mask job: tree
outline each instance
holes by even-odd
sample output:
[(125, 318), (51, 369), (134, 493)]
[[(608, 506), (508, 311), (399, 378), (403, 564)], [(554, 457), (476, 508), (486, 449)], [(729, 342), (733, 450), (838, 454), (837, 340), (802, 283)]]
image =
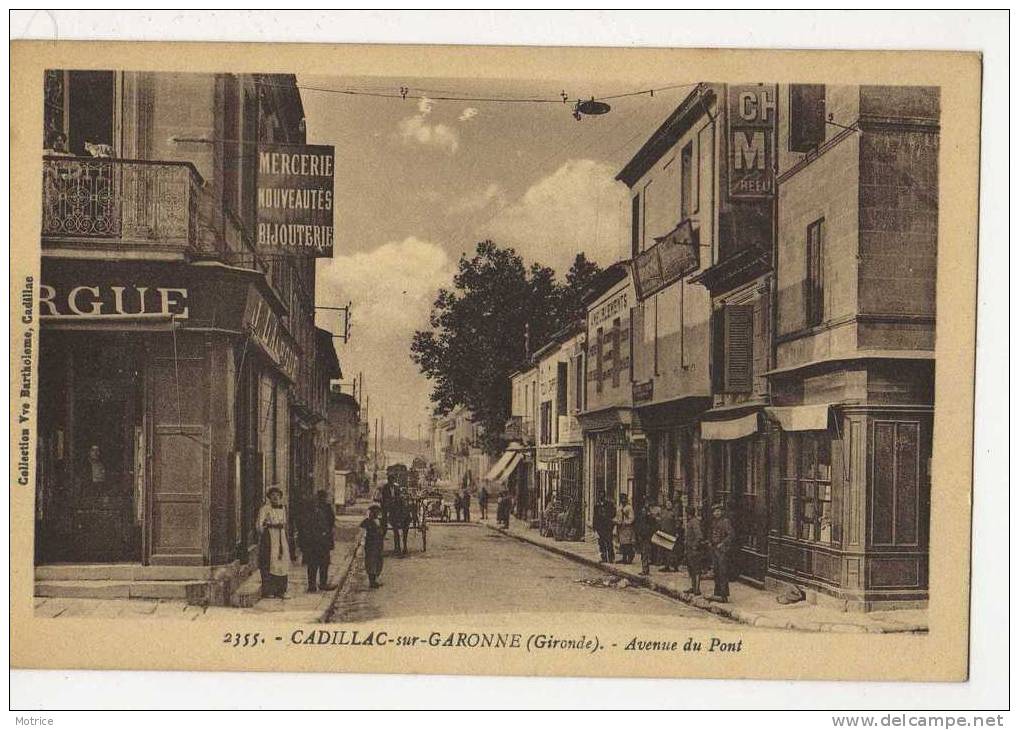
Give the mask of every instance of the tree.
[(599, 269), (579, 253), (563, 284), (558, 283), (554, 270), (536, 263), (527, 268), (513, 248), (500, 248), (490, 241), (478, 243), (474, 257), (461, 256), (452, 289), (441, 289), (434, 302), (430, 318), (430, 329), (415, 332), (411, 346), (412, 359), (433, 384), (432, 398), (438, 414), (443, 415), (460, 405), (465, 406), (483, 429), (484, 437), (480, 446), (492, 454), (503, 447), (502, 431), (510, 414), (511, 396), (509, 375), (528, 366), (528, 343), (532, 352), (573, 319), (580, 310), (580, 295)]

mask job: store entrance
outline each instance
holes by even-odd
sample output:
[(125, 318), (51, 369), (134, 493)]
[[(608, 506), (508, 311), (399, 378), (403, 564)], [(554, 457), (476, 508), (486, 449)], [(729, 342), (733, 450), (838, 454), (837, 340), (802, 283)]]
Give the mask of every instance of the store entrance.
[(41, 479), (41, 502), (46, 508), (42, 516), (39, 556), (46, 562), (141, 562), (145, 445), (142, 415), (142, 371), (137, 342), (131, 344), (118, 337), (86, 337), (76, 334), (55, 337), (58, 351), (48, 355), (64, 365), (56, 371), (47, 367), (40, 384), (40, 399), (43, 403), (44, 418), (40, 432), (40, 469), (46, 478)]

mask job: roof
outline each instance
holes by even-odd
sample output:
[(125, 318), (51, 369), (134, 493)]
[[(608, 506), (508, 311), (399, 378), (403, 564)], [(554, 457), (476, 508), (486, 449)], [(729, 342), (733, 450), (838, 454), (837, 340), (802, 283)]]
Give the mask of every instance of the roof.
[(631, 272), (631, 260), (628, 259), (614, 263), (598, 274), (584, 293), (582, 299), (585, 304), (589, 304), (599, 297), (620, 281), (628, 276)]
[(584, 319), (577, 319), (558, 330), (549, 340), (533, 353), (532, 359), (537, 360), (548, 351), (577, 335), (584, 331)]
[(693, 124), (699, 117), (707, 112), (707, 106), (717, 94), (716, 86), (701, 82), (690, 92), (666, 120), (648, 139), (635, 155), (617, 175), (616, 179), (631, 187), (666, 153)]

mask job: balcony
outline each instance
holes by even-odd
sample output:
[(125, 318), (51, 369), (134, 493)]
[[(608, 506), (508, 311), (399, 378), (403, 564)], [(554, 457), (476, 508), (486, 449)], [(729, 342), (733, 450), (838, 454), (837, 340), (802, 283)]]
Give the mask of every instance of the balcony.
[(136, 251), (143, 254), (182, 255), (195, 249), (198, 244), (198, 210), (203, 181), (192, 165), (185, 162), (158, 162), (109, 158), (86, 158), (48, 156), (43, 158), (42, 244), (44, 249), (73, 249), (77, 251)]

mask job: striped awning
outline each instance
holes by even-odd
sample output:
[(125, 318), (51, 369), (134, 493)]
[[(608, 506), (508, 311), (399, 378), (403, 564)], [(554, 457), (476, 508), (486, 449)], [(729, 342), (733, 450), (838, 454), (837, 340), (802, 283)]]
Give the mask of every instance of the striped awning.
[(491, 480), (497, 483), (504, 483), (514, 471), (523, 458), (523, 454), (520, 452), (512, 452), (510, 459), (501, 472), (497, 473)]
[(490, 469), (484, 478), (487, 480), (495, 480), (500, 473), (504, 470), (516, 452), (508, 450), (506, 450)]

